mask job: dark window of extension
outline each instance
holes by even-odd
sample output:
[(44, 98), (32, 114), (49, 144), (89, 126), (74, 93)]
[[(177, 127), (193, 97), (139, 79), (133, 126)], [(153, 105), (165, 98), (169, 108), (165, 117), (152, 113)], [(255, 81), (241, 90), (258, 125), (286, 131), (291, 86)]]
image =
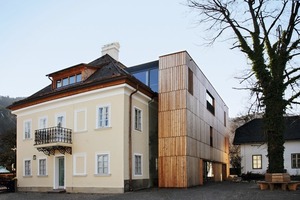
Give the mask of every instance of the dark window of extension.
[(207, 109), (208, 110), (214, 115), (215, 115), (215, 101), (212, 95), (207, 91), (206, 90), (206, 95)]
[(213, 129), (214, 128), (210, 127), (210, 146), (213, 147)]
[(189, 67), (188, 69), (188, 91), (192, 96), (193, 94), (193, 73)]

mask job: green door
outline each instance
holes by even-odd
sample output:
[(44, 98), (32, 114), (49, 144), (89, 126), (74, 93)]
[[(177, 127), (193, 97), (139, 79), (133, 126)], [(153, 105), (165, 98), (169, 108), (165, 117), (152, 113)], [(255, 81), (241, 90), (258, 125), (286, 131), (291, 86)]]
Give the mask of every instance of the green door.
[(61, 188), (65, 187), (64, 186), (64, 181), (65, 177), (64, 176), (64, 157), (59, 157), (58, 160), (58, 186)]

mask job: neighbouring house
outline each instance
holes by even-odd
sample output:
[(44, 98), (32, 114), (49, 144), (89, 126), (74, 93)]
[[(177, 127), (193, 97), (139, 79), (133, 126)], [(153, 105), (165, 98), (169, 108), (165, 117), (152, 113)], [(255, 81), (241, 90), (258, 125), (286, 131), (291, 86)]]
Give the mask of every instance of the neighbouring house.
[[(254, 173), (265, 174), (267, 170), (268, 166), (266, 136), (263, 131), (263, 118), (258, 118), (252, 120), (249, 122), (236, 129), (233, 144), (236, 145), (240, 145), (242, 161), (241, 160), (242, 173)], [(285, 141), (284, 145), (285, 149), (284, 154), (284, 165), (287, 172), (291, 175), (300, 175), (300, 116), (286, 116), (285, 119), (285, 126), (284, 137)]]
[(47, 75), (52, 83), (26, 99), (16, 102), (9, 107), (17, 117), (17, 175), (19, 191), (46, 191), (60, 189), (70, 192), (99, 193), (119, 193), (157, 185), (161, 187), (188, 187), (201, 184), (210, 178), (218, 182), (227, 177), (229, 171), (228, 142), (228, 108), (216, 91), (186, 51), (162, 56), (158, 60), (128, 68), (118, 61), (119, 43), (113, 43), (104, 46), (101, 57), (87, 64), (83, 63), (54, 72)]

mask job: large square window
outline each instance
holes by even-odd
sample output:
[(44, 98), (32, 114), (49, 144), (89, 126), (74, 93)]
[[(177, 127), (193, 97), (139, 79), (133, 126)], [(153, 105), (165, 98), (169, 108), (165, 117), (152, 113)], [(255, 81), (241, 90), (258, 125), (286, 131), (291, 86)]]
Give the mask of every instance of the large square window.
[(252, 155), (252, 168), (255, 169), (262, 169), (262, 155)]
[(146, 85), (149, 86), (148, 79), (148, 71), (141, 71), (143, 72), (138, 72), (133, 74), (136, 78)]

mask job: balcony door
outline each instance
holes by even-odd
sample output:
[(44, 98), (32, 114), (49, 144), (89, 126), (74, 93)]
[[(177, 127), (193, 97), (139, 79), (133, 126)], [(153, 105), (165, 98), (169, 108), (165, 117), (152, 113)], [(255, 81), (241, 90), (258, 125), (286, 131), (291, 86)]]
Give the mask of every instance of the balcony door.
[(63, 134), (61, 128), (61, 127), (65, 127), (65, 113), (60, 113), (56, 115), (56, 125), (58, 128), (58, 135), (57, 133), (58, 138), (58, 142), (62, 142), (63, 140)]
[(65, 189), (65, 157), (63, 156), (59, 156), (55, 158), (55, 178), (54, 182), (55, 184), (54, 189)]

